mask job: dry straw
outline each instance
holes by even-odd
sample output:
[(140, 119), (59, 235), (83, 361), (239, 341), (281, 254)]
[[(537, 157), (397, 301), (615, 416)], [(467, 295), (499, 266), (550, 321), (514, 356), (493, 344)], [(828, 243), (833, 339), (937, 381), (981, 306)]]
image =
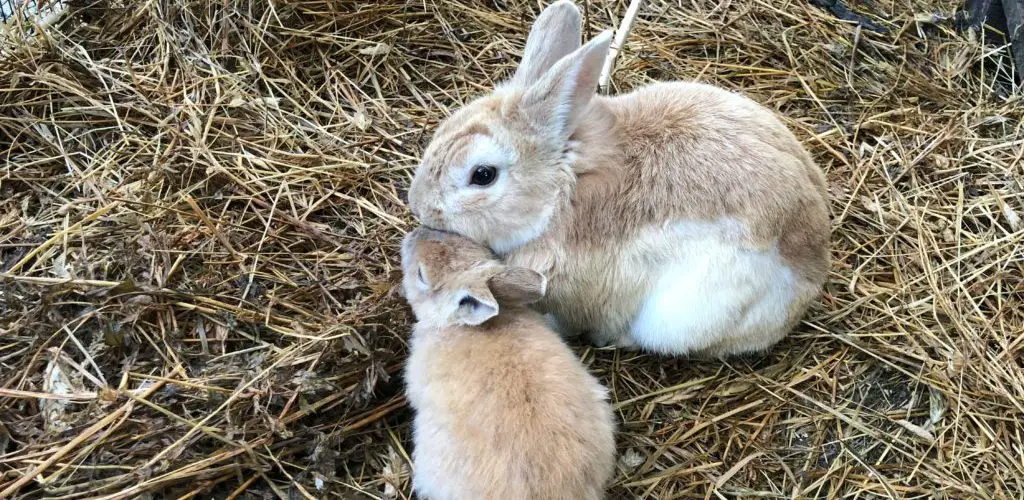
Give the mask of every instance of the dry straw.
[[(510, 74), (538, 1), (336, 1), (240, 2), (220, 0), (124, 2), (78, 0), (56, 24), (33, 34), (17, 26), (4, 33), (0, 85), (0, 494), (31, 498), (127, 498), (151, 494), (164, 498), (409, 498), (409, 421), (400, 379), (410, 317), (397, 294), (396, 244), (410, 223), (402, 192), (433, 127), (446, 113)], [(954, 2), (856, 2), (883, 33), (860, 28), (800, 1), (645, 1), (616, 65), (611, 92), (623, 92), (657, 79), (698, 79), (749, 95), (781, 113), (827, 172), (832, 197), (834, 261), (825, 295), (794, 334), (767, 355), (721, 362), (700, 362), (577, 347), (583, 361), (611, 387), (620, 423), (620, 470), (611, 493), (625, 498), (1021, 498), (1024, 493), (1024, 244), (1023, 99), (1012, 81), (1006, 48), (987, 47), (953, 29)], [(628, 2), (588, 3), (586, 34), (593, 35), (622, 17)]]

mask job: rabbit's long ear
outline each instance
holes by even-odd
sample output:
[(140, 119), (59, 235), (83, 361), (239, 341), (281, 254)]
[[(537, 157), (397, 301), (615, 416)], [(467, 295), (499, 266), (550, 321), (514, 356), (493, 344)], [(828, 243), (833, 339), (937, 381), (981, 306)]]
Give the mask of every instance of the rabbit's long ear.
[(571, 0), (560, 0), (546, 7), (537, 18), (530, 31), (522, 59), (510, 83), (514, 87), (525, 88), (537, 80), (561, 58), (579, 48), (581, 44), (581, 13)]
[(542, 274), (527, 268), (510, 266), (504, 268), (488, 280), (488, 286), (497, 303), (512, 305), (526, 305), (534, 303), (542, 299), (545, 295), (547, 280)]
[(475, 283), (455, 293), (452, 297), (455, 302), (454, 307), (453, 320), (459, 324), (475, 326), (481, 324), (497, 315), (499, 311), (499, 306), (486, 283), (482, 279), (480, 283)]
[(544, 276), (530, 269), (511, 266), (501, 266), (499, 270), (488, 278), (476, 277), (451, 296), (454, 304), (453, 320), (458, 324), (471, 325), (479, 325), (499, 314), (499, 304), (509, 306), (522, 306), (534, 303), (542, 299), (545, 293), (547, 280)]
[(535, 125), (543, 129), (554, 137), (567, 139), (575, 130), (579, 120), (585, 113), (593, 97), (596, 93), (599, 76), (604, 60), (608, 53), (612, 36), (612, 30), (606, 30), (577, 50), (562, 58), (537, 81), (528, 87), (520, 102), (521, 109)]

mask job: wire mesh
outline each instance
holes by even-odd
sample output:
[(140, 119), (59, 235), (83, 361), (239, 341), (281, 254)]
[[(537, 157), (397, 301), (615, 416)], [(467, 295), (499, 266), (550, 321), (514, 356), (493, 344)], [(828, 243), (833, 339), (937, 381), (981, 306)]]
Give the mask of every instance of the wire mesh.
[(26, 17), (33, 17), (39, 19), (45, 18), (60, 11), (64, 2), (60, 0), (0, 0), (0, 21), (6, 22), (12, 20), (17, 14)]

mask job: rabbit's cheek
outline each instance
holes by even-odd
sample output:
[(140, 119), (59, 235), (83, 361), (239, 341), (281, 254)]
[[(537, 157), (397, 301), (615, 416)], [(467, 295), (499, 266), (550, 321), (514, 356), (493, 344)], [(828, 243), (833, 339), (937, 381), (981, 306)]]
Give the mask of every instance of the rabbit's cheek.
[(486, 193), (480, 192), (478, 193), (474, 193), (468, 196), (464, 201), (464, 205), (468, 211), (475, 211), (483, 208), (490, 204), (490, 196)]

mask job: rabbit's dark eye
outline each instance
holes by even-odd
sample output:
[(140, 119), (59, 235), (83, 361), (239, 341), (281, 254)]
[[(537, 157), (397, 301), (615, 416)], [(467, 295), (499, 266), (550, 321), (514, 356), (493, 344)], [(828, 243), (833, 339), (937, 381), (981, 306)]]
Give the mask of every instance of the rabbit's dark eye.
[(496, 167), (488, 165), (480, 165), (475, 167), (470, 182), (473, 185), (486, 186), (492, 184), (497, 177), (497, 171)]

